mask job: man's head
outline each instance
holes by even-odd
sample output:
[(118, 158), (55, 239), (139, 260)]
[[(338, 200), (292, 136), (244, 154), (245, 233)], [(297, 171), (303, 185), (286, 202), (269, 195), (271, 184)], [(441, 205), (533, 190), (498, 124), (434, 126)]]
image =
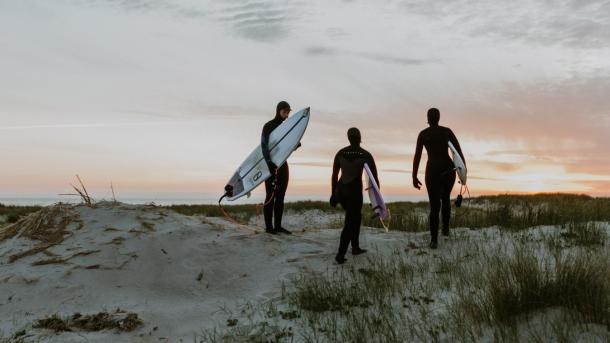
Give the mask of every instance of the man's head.
[(440, 118), (440, 111), (436, 108), (430, 108), (427, 113), (427, 116), (428, 124), (433, 125), (438, 125)]
[(352, 127), (347, 132), (347, 136), (349, 141), (351, 145), (359, 145), (361, 142), (361, 134), (358, 128)]
[(281, 101), (277, 104), (276, 111), (276, 117), (280, 117), (282, 119), (286, 119), (288, 116), (291, 110), (290, 105), (285, 101)]

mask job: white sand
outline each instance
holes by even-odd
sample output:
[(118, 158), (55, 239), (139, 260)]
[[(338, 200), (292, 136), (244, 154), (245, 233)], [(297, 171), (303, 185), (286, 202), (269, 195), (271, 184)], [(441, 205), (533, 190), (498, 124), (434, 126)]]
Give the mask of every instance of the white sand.
[[(190, 217), (152, 206), (101, 203), (95, 208), (77, 206), (72, 209), (82, 221), (82, 228), (77, 222), (69, 226), (71, 234), (60, 244), (47, 249), (50, 254), (40, 253), (9, 263), (9, 256), (29, 249), (36, 243), (21, 237), (0, 242), (0, 338), (5, 338), (25, 328), (27, 339), (40, 339), (44, 342), (195, 342), (194, 336), (203, 330), (215, 327), (226, 328), (226, 320), (249, 303), (258, 304), (280, 297), (283, 282), (305, 269), (319, 271), (342, 268), (333, 263), (341, 230), (332, 229), (342, 224), (342, 215), (311, 211), (300, 213), (286, 213), (284, 226), (295, 233), (291, 236), (256, 233), (263, 219), (254, 217), (248, 227), (238, 226), (220, 218)], [(368, 255), (390, 253), (396, 249), (404, 250), (413, 258), (457, 261), (468, 256), (470, 244), (483, 240), (490, 249), (501, 248), (513, 237), (495, 228), (473, 231), (465, 228), (453, 230), (450, 241), (441, 240), (441, 249), (432, 252), (426, 248), (429, 238), (427, 233), (384, 232), (376, 229), (362, 228), (361, 245), (371, 250)], [(35, 321), (54, 314), (69, 316), (75, 313), (94, 314), (103, 311), (112, 312), (118, 308), (137, 314), (145, 322), (142, 327), (132, 332), (120, 334), (110, 330), (93, 333), (73, 332), (56, 334), (51, 331), (31, 328)], [(32, 266), (34, 262), (54, 258), (64, 258), (80, 253), (90, 254), (74, 256), (67, 263)], [(552, 227), (541, 227), (525, 234), (528, 240), (538, 240), (540, 235), (557, 229)], [(353, 257), (348, 253), (348, 265), (366, 262), (366, 255)]]
[[(58, 257), (67, 257), (80, 252), (94, 252), (72, 258), (67, 263), (32, 266), (34, 262), (52, 258), (41, 253), (8, 263), (9, 256), (32, 247), (34, 242), (20, 237), (0, 243), (0, 332), (6, 337), (22, 329), (31, 334), (44, 337), (48, 342), (82, 342), (84, 336), (90, 342), (127, 341), (158, 342), (161, 337), (192, 342), (193, 334), (216, 325), (226, 325), (227, 312), (248, 301), (262, 301), (280, 296), (282, 283), (301, 268), (321, 270), (336, 267), (334, 260), (340, 231), (324, 228), (341, 221), (341, 216), (329, 216), (313, 211), (302, 214), (286, 214), (285, 227), (295, 232), (293, 236), (257, 234), (251, 229), (234, 225), (220, 218), (189, 217), (155, 207), (105, 203), (93, 208), (78, 206), (74, 208), (84, 225), (79, 231), (76, 224), (69, 226), (73, 233), (61, 244), (47, 249)], [(118, 308), (137, 313), (146, 325), (135, 332), (117, 334), (111, 331), (96, 333), (71, 333), (55, 334), (49, 331), (30, 328), (34, 321), (55, 314), (66, 316), (76, 313), (92, 314), (102, 311), (112, 311)], [(362, 245), (401, 245), (401, 234), (382, 234), (373, 229), (363, 230)], [(261, 222), (261, 218), (254, 218), (254, 222)]]

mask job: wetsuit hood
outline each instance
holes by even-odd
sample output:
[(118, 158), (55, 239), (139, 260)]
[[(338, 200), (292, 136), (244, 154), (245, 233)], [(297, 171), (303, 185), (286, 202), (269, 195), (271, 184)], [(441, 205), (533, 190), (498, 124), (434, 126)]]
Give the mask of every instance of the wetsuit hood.
[(274, 119), (278, 119), (282, 121), (285, 120), (285, 119), (280, 116), (280, 111), (286, 109), (290, 109), (290, 105), (285, 101), (281, 101), (277, 104), (276, 109), (276, 114)]
[(358, 128), (353, 127), (348, 130), (347, 135), (349, 141), (351, 146), (353, 146), (357, 147), (360, 145), (361, 141), (361, 134)]
[(440, 111), (436, 108), (430, 108), (427, 113), (427, 120), (429, 125), (432, 126), (438, 126), (438, 124), (440, 120)]

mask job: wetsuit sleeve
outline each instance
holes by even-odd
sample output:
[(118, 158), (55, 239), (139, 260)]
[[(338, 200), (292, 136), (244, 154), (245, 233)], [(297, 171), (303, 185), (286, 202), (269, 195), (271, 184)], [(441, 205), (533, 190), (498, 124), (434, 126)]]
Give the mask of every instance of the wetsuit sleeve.
[(381, 186), (379, 181), (378, 174), (375, 162), (373, 157), (369, 152), (369, 167), (379, 188), (380, 190), (381, 188)]
[(267, 132), (267, 128), (266, 125), (263, 129), (261, 136), (261, 145), (263, 156), (267, 164), (272, 163), (269, 147), (269, 138), (270, 134), (271, 133)]
[(422, 133), (420, 133), (417, 140), (416, 149), (413, 161), (412, 176), (414, 178), (418, 177), (417, 176), (420, 162), (423, 148), (423, 142)]
[(334, 159), (333, 168), (331, 179), (331, 188), (332, 186), (331, 192), (334, 194), (338, 181), (340, 166), (338, 154), (337, 154)]
[(460, 145), (456, 137), (452, 131), (452, 130), (449, 129), (449, 140), (454, 146), (458, 152), (464, 163), (464, 165), (466, 165), (466, 161), (461, 149)]

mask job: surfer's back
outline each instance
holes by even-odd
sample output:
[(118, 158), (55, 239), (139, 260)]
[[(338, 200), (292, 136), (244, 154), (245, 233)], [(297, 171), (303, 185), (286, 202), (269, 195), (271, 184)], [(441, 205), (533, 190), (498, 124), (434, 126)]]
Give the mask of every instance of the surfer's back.
[(347, 184), (357, 179), (361, 179), (365, 163), (374, 166), (374, 160), (371, 154), (366, 150), (358, 146), (351, 145), (343, 148), (335, 155), (335, 167), (341, 168), (341, 175), (340, 182)]
[(452, 130), (446, 127), (437, 125), (432, 125), (420, 132), (418, 138), (417, 144), (425, 146), (428, 156), (428, 161), (433, 163), (436, 162), (450, 162), (450, 158), (448, 152), (448, 143), (446, 142), (452, 141), (452, 142), (456, 141), (455, 135), (453, 134)]

